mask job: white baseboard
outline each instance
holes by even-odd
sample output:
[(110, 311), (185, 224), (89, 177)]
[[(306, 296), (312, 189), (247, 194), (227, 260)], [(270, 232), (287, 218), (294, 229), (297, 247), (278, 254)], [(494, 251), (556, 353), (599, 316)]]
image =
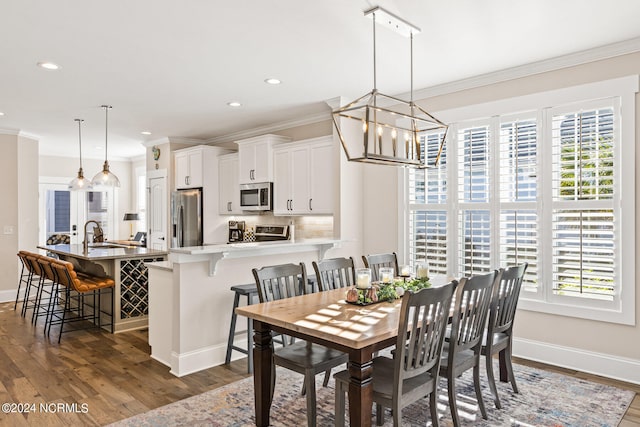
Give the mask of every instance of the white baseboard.
[(602, 376), (635, 384), (640, 384), (640, 360), (626, 358), (607, 354), (592, 352), (581, 349), (556, 345), (542, 342), (518, 338), (514, 338), (513, 351), (514, 356), (562, 367)]
[(226, 349), (226, 342), (223, 344), (203, 348), (195, 351), (182, 353), (171, 352), (171, 368), (170, 373), (178, 377), (181, 377), (199, 371), (223, 364), (225, 363)]
[(16, 294), (16, 290), (18, 289), (13, 289), (9, 290), (0, 290), (0, 303), (9, 302), (15, 302)]

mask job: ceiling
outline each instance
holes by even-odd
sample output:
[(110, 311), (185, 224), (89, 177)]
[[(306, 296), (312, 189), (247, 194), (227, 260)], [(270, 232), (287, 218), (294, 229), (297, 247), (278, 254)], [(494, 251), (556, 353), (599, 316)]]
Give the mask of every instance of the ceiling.
[[(343, 95), (350, 100), (373, 89), (372, 20), (365, 18), (362, 11), (379, 5), (423, 30), (414, 40), (414, 88), (425, 88), (623, 41), (638, 41), (640, 51), (640, 2), (636, 0), (483, 0), (379, 0), (327, 0), (317, 1), (283, 0), (238, 1), (192, 0), (184, 2), (164, 0), (111, 1), (79, 0), (4, 0), (0, 8), (0, 113), (0, 131), (20, 131), (39, 139), (41, 155), (78, 156), (78, 131), (75, 117), (84, 119), (82, 136), (84, 157), (104, 157), (105, 115), (100, 105), (109, 103), (109, 157), (116, 160), (145, 154), (142, 143), (172, 136), (212, 141), (237, 132), (328, 113), (327, 100)], [(386, 95), (409, 92), (409, 40), (383, 27), (377, 27), (377, 87)], [(35, 64), (51, 60), (62, 67), (57, 71), (44, 70)], [(283, 81), (278, 86), (263, 81), (273, 76)], [(242, 102), (241, 108), (228, 107), (230, 101)]]

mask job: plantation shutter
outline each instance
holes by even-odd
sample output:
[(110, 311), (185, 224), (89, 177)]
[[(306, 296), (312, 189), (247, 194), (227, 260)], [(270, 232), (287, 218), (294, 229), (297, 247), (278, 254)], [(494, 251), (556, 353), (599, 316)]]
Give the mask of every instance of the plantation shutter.
[(500, 124), (499, 153), (499, 168), (498, 172), (500, 213), (499, 226), (500, 239), (499, 243), (500, 265), (504, 267), (513, 266), (527, 261), (528, 265), (523, 283), (523, 291), (538, 292), (538, 220), (536, 199), (538, 195), (537, 182), (538, 163), (537, 159), (538, 143), (537, 121), (534, 117), (529, 119), (508, 120)]
[(597, 108), (552, 115), (552, 202), (553, 292), (557, 295), (569, 295), (601, 299), (612, 300), (616, 290), (615, 278), (616, 264), (616, 230), (614, 194), (615, 188), (614, 157), (615, 141), (613, 104)]

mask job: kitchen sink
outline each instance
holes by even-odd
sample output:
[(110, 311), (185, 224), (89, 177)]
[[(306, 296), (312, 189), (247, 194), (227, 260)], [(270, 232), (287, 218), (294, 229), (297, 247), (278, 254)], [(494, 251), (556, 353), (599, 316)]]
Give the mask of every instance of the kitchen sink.
[(89, 248), (109, 249), (120, 248), (128, 248), (131, 246), (118, 244), (108, 243), (93, 243), (88, 245)]

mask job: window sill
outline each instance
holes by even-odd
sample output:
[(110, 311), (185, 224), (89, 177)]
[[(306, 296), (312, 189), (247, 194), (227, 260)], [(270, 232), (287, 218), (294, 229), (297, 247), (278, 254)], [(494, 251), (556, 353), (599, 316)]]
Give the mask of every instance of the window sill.
[(609, 308), (570, 304), (566, 303), (550, 302), (521, 298), (518, 304), (518, 309), (568, 317), (580, 318), (589, 320), (607, 322), (635, 326), (635, 311), (632, 309), (625, 310)]

